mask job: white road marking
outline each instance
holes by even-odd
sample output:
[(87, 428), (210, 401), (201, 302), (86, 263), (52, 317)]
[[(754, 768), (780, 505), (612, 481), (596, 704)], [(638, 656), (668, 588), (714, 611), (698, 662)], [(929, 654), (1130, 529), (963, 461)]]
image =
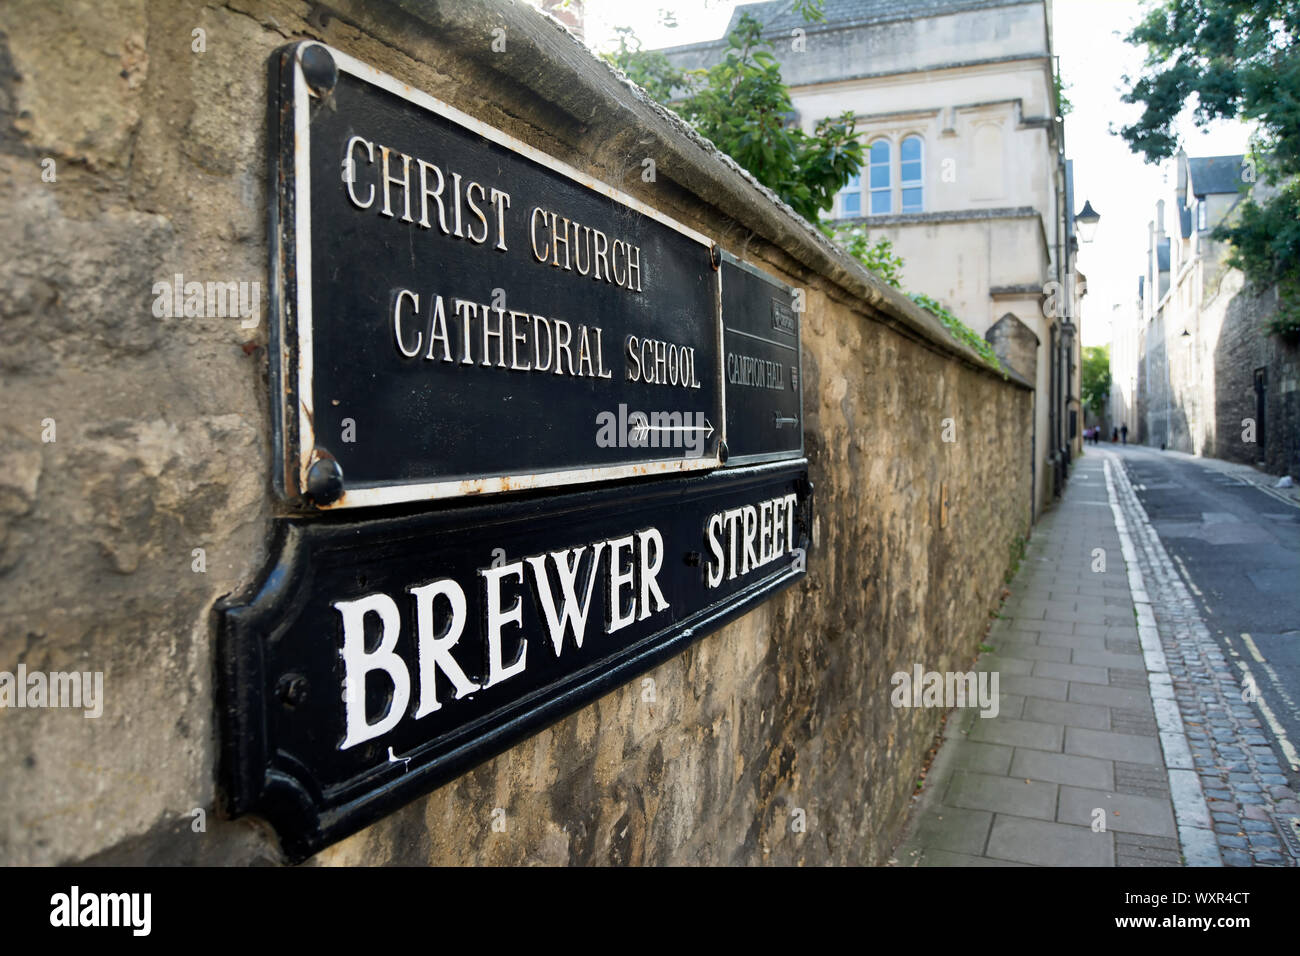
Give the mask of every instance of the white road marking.
[(1285, 706), (1286, 710), (1294, 717), (1300, 717), (1300, 710), (1281, 678), (1272, 665), (1267, 662), (1248, 633), (1242, 633), (1242, 638), (1252, 656), (1261, 665), (1272, 684), (1274, 692)]
[(1178, 566), (1185, 581), (1188, 586), (1196, 596), (1204, 600), (1203, 592), (1197, 587), (1182, 560), (1175, 554), (1171, 554), (1171, 556)]
[(1261, 693), (1258, 693), (1258, 684), (1245, 661), (1239, 661), (1239, 665), (1244, 675), (1252, 686), (1256, 688), (1255, 703), (1275, 736), (1285, 758), (1290, 765), (1293, 771), (1300, 771), (1300, 755), (1292, 744)]
[(1211, 818), (1199, 776), (1195, 773), (1181, 712), (1173, 693), (1172, 683), (1136, 550), (1117, 492), (1117, 482), (1128, 481), (1120, 465), (1108, 454), (1102, 461), (1108, 500), (1126, 566), (1153, 706), (1159, 722), (1161, 747), (1183, 854), (1189, 866), (1223, 866), (1213, 831)]

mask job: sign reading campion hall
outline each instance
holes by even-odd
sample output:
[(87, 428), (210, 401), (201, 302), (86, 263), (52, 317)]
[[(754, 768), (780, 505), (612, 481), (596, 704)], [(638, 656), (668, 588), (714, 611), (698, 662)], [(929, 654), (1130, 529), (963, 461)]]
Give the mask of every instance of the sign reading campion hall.
[(324, 507), (348, 507), (552, 486), (717, 466), (724, 417), (715, 254), (706, 238), (632, 198), (336, 50), (305, 42), (272, 78), (279, 87), (275, 222), (277, 318), (271, 349), (273, 385), (284, 399), (275, 412), (277, 448), (285, 464), (276, 481), (281, 493)]

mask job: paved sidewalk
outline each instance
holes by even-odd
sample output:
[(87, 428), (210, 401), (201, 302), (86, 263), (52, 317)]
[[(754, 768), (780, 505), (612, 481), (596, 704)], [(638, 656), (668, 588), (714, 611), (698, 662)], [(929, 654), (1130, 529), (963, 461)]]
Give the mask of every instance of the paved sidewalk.
[(1189, 863), (1220, 864), (1205, 800), (1195, 772), (1180, 766), (1191, 757), (1176, 706), (1154, 704), (1152, 690), (1169, 681), (1155, 641), (1144, 656), (1134, 600), (1149, 601), (1124, 559), (1102, 455), (1092, 449), (1075, 464), (1064, 498), (1039, 521), (1003, 609), (985, 641), (994, 649), (981, 655), (976, 669), (999, 674), (1001, 701), (997, 717), (981, 717), (977, 708), (954, 709), (903, 843), (894, 853), (898, 865), (1045, 865), (1100, 866), (1181, 865), (1188, 845)]

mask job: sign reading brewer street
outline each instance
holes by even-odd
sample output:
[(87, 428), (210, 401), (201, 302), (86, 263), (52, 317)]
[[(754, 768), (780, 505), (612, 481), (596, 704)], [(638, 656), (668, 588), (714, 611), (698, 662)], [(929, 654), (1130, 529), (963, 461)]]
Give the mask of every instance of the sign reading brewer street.
[(273, 128), (280, 141), (274, 183), (278, 317), (272, 341), (276, 444), (285, 464), (276, 484), (282, 493), (322, 507), (360, 506), (558, 485), (717, 466), (724, 419), (716, 255), (705, 237), (606, 185), (321, 43), (302, 43), (276, 58)]
[(483, 501), (409, 515), (348, 522), (306, 516), (278, 521), (272, 564), (246, 597), (219, 606), (223, 801), (231, 814), (258, 813), (275, 825), (288, 855), (297, 860), (352, 832), (645, 671), (805, 575), (812, 524), (812, 491), (802, 459), (568, 492), (545, 499)]

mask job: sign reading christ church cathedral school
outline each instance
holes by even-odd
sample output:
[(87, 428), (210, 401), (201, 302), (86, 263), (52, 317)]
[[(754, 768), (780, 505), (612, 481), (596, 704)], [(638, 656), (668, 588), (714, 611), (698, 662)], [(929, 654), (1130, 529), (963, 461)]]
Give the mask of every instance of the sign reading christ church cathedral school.
[(303, 859), (631, 679), (805, 576), (812, 525), (812, 490), (803, 453), (799, 323), (792, 289), (653, 209), (329, 47), (308, 42), (281, 49), (271, 61), (272, 268), (277, 320), (271, 341), (272, 437), (282, 465), (274, 483), (293, 513), (275, 520), (270, 563), (248, 591), (218, 604), (222, 806), (228, 815), (259, 814), (272, 822), (290, 859)]
[(707, 237), (431, 98), (412, 92), (339, 52), (309, 44), (284, 91), (294, 107), (277, 176), (292, 187), (281, 196), (278, 263), (284, 275), (281, 335), (284, 453), (283, 491), (320, 508), (341, 508), (562, 485), (718, 466), (723, 423), (717, 257)]

